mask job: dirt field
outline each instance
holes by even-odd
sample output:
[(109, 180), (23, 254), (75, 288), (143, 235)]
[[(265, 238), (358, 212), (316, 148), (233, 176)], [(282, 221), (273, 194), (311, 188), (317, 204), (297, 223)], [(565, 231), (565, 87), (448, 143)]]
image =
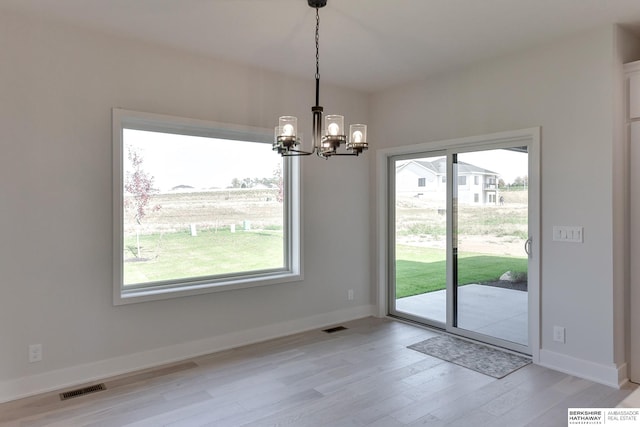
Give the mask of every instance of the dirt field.
[[(205, 229), (228, 228), (231, 224), (238, 228), (248, 226), (252, 229), (277, 229), (282, 227), (282, 221), (283, 203), (277, 201), (277, 189), (226, 189), (201, 192), (179, 192), (154, 195), (147, 210), (148, 214), (142, 221), (141, 234), (150, 234), (164, 232), (188, 231), (192, 223), (196, 225), (198, 229)], [(125, 233), (135, 233), (135, 222), (131, 213), (125, 216)], [(153, 211), (153, 206), (161, 206), (157, 211)]]
[[(228, 228), (233, 224), (238, 230), (247, 227), (254, 229), (281, 229), (283, 204), (277, 201), (277, 189), (224, 189), (201, 192), (180, 192), (160, 194), (153, 197), (148, 209), (148, 214), (142, 221), (141, 234), (149, 234), (188, 231), (194, 223), (198, 230)], [(459, 205), (458, 234), (459, 250), (463, 251), (504, 255), (522, 256), (524, 252), (524, 243), (527, 237), (527, 192), (522, 190), (503, 193), (505, 201), (504, 205)], [(443, 206), (414, 197), (408, 197), (397, 200), (396, 219), (397, 243), (444, 249), (446, 232), (446, 212)], [(125, 234), (135, 234), (135, 222), (131, 214), (125, 216)], [(156, 212), (152, 208), (157, 205), (161, 207)]]
[[(458, 251), (517, 256), (525, 256), (524, 245), (527, 238), (527, 191), (504, 192), (504, 205), (458, 205)], [(439, 204), (413, 197), (405, 197), (398, 200), (396, 206), (396, 243), (444, 249), (446, 244), (446, 210)]]

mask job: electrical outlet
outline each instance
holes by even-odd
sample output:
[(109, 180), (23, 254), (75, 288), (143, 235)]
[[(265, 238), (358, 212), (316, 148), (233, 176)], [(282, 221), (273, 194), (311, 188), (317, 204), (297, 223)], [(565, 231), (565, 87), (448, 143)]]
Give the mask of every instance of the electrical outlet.
[(42, 348), (42, 344), (32, 344), (28, 346), (28, 359), (30, 363), (38, 362), (42, 361), (43, 353)]
[(353, 289), (349, 289), (348, 292), (348, 299), (349, 301), (353, 301), (354, 299), (354, 291)]
[(565, 328), (563, 327), (558, 326), (554, 326), (553, 333), (553, 340), (557, 342), (565, 343)]

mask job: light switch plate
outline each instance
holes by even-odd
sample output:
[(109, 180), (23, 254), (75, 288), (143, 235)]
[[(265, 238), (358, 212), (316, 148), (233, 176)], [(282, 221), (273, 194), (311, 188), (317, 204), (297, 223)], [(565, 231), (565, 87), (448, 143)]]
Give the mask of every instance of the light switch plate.
[(566, 242), (579, 243), (583, 243), (583, 226), (553, 226), (553, 241)]

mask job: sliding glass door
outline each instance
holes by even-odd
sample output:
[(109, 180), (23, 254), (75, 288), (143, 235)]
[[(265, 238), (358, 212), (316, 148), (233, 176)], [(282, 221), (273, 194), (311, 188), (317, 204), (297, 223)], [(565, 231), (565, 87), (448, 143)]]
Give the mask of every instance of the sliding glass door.
[(528, 151), (526, 146), (458, 153), (452, 155), (455, 184), (453, 188), (453, 226), (452, 233), (454, 290), (455, 294), (453, 327), (465, 335), (489, 337), (524, 346), (528, 346), (528, 256), (526, 251), (528, 244)]
[(389, 314), (444, 329), (454, 333), (530, 354), (529, 325), (529, 279), (531, 238), (529, 192), (529, 145), (521, 142), (470, 145), (431, 152), (422, 152), (389, 157), (389, 254)]
[(409, 158), (400, 157), (393, 160), (390, 176), (393, 182), (393, 206), (394, 242), (391, 249), (395, 261), (392, 267), (395, 272), (394, 276), (393, 303), (392, 313), (399, 314), (406, 318), (442, 327), (446, 324), (447, 306), (447, 259), (447, 162), (444, 153), (435, 153), (429, 156), (420, 154)]

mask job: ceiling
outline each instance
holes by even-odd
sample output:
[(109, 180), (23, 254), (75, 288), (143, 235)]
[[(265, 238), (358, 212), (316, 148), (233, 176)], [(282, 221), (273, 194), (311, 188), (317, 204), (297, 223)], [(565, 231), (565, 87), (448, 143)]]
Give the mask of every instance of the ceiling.
[[(328, 5), (320, 10), (320, 67), (322, 81), (371, 92), (477, 61), (507, 54), (566, 35), (609, 24), (618, 23), (640, 35), (640, 0), (328, 0)], [(315, 11), (303, 0), (0, 0), (0, 8), (37, 15), (104, 32), (187, 50), (312, 79), (315, 72), (315, 53), (314, 49)]]

